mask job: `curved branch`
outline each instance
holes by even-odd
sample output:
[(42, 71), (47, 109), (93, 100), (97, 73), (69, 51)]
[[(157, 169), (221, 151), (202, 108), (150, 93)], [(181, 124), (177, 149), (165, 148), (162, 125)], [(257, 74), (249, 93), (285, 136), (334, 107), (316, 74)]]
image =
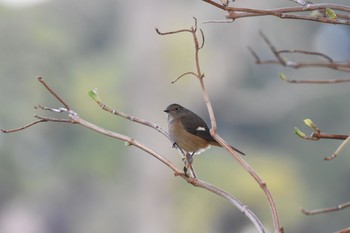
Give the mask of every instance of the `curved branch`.
[[(311, 67), (319, 67), (331, 69), (346, 72), (350, 72), (350, 63), (340, 62), (336, 62), (330, 57), (325, 54), (318, 52), (309, 51), (301, 50), (278, 50), (272, 43), (264, 33), (260, 32), (260, 35), (271, 51), (275, 57), (275, 59), (269, 60), (262, 60), (258, 55), (253, 49), (252, 47), (247, 47), (253, 57), (255, 58), (255, 64), (278, 64), (287, 67), (295, 68), (295, 69)], [(318, 84), (334, 84), (339, 83), (350, 82), (350, 78), (337, 79), (321, 80), (295, 80), (286, 78), (283, 74), (279, 77), (284, 81), (291, 83)], [(293, 61), (289, 60), (282, 56), (282, 54), (304, 54), (309, 56), (313, 56), (320, 57), (327, 61), (315, 62), (303, 62)]]
[(4, 133), (11, 133), (23, 130), (28, 128), (39, 123), (46, 122), (47, 122), (47, 120), (41, 119), (39, 120), (37, 120), (31, 123), (24, 125), (24, 126), (12, 129), (2, 129), (0, 130)]
[[(218, 143), (229, 151), (229, 152), (239, 163), (255, 180), (257, 182), (267, 198), (271, 210), (274, 226), (275, 232), (281, 233), (285, 231), (283, 229), (280, 225), (277, 209), (272, 196), (266, 184), (248, 164), (217, 134), (217, 127), (213, 109), (210, 101), (208, 93), (205, 86), (204, 79), (204, 75), (201, 71), (199, 59), (199, 51), (201, 47), (199, 46), (198, 39), (196, 32), (192, 26), (191, 31), (195, 47), (195, 63), (197, 72), (195, 76), (197, 76), (200, 83), (203, 98), (204, 98), (210, 118), (211, 122), (211, 127), (210, 132), (212, 136)], [(183, 29), (176, 32), (188, 32), (189, 30)], [(201, 37), (204, 37), (203, 33)]]
[[(229, 7), (221, 5), (211, 0), (201, 0), (207, 3), (222, 10), (226, 11), (229, 13), (225, 18), (234, 20), (236, 19), (248, 17), (269, 16), (273, 16), (282, 19), (286, 19), (303, 20), (319, 22), (321, 23), (336, 24), (350, 25), (350, 18), (347, 16), (350, 11), (350, 7), (338, 4), (329, 4), (325, 3), (315, 4), (307, 3), (300, 6), (279, 8), (271, 9), (263, 10), (265, 9), (257, 9), (237, 7)], [(332, 9), (330, 10), (339, 12), (335, 13), (336, 17), (331, 17), (326, 14), (327, 9)], [(320, 13), (315, 16), (311, 15), (304, 15), (305, 12), (317, 11), (317, 10), (324, 13)]]
[[(190, 177), (179, 169), (176, 165), (159, 153), (134, 139), (125, 135), (121, 134), (105, 129), (87, 121), (82, 118), (75, 112), (67, 108), (60, 108), (56, 109), (47, 107), (40, 106), (36, 107), (46, 111), (50, 111), (58, 113), (67, 113), (69, 119), (63, 118), (54, 118), (35, 115), (39, 120), (19, 128), (11, 130), (1, 130), (2, 132), (7, 133), (15, 132), (26, 129), (38, 123), (45, 122), (57, 122), (77, 124), (106, 136), (111, 137), (126, 142), (126, 145), (131, 145), (135, 146), (149, 154), (164, 164), (174, 172), (175, 176), (179, 176), (194, 186), (202, 188), (224, 198), (237, 208), (241, 210), (256, 227), (260, 233), (264, 233), (266, 232), (261, 222), (250, 209), (233, 196), (217, 187), (195, 178)], [(171, 140), (167, 133), (154, 123), (146, 121), (140, 118), (133, 116), (111, 109), (102, 103), (95, 95), (94, 98), (99, 103), (100, 107), (104, 110), (138, 123), (154, 128), (165, 136), (171, 141)], [(40, 81), (46, 89), (50, 90), (50, 92), (57, 100), (61, 99), (53, 90), (41, 79)]]

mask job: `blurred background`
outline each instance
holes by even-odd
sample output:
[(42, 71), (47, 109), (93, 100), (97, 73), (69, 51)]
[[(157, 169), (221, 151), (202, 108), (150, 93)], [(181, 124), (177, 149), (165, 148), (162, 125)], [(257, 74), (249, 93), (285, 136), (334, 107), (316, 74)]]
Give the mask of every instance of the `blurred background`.
[[(195, 16), (205, 35), (205, 45), (200, 54), (201, 66), (218, 123), (218, 131), (227, 141), (247, 154), (244, 158), (268, 184), (276, 203), (285, 232), (332, 232), (349, 226), (350, 209), (332, 213), (305, 217), (298, 208), (315, 209), (334, 206), (350, 200), (349, 146), (337, 158), (327, 163), (322, 159), (332, 154), (341, 141), (306, 141), (299, 138), (292, 132), (295, 126), (309, 134), (309, 130), (303, 123), (303, 119), (310, 118), (325, 132), (347, 134), (350, 114), (349, 101), (349, 84), (316, 85), (288, 84), (277, 78), (281, 71), (290, 79), (316, 79), (349, 78), (349, 74), (325, 69), (290, 69), (275, 65), (257, 65), (246, 47), (250, 46), (264, 59), (274, 58), (258, 32), (263, 31), (278, 49), (303, 49), (327, 53), (336, 60), (350, 61), (350, 27), (320, 24), (314, 22), (283, 20), (267, 17), (241, 19), (229, 24), (202, 23), (209, 20), (224, 20), (225, 13), (199, 0), (155, 1), (77, 0), (16, 1), (1, 0), (0, 5), (0, 129), (16, 128), (32, 121), (34, 114), (47, 114), (32, 107), (38, 105), (60, 107), (59, 103), (43, 88), (36, 78), (41, 75), (82, 118), (105, 128), (128, 135), (161, 153), (180, 167), (182, 163), (180, 157), (168, 141), (156, 131), (104, 112), (87, 95), (88, 89), (97, 88), (102, 100), (111, 107), (167, 127), (163, 108), (175, 102), (193, 110), (210, 123), (197, 79), (189, 76), (174, 84), (170, 82), (183, 73), (194, 70), (193, 38), (188, 33), (162, 37), (156, 34), (155, 28), (165, 31), (192, 27)], [(130, 232), (141, 233), (188, 232), (216, 233), (257, 232), (244, 215), (225, 200), (187, 184), (154, 158), (138, 149), (78, 126), (59, 123), (43, 123), (23, 131), (11, 134), (0, 134), (0, 233)], [(251, 208), (268, 228), (272, 229), (271, 214), (262, 190), (234, 159), (221, 148), (212, 148), (194, 159), (194, 164), (198, 177), (231, 193)], [(237, 6), (267, 9), (295, 5), (290, 1), (250, 1), (237, 1)], [(349, 4), (345, 0), (332, 3)]]

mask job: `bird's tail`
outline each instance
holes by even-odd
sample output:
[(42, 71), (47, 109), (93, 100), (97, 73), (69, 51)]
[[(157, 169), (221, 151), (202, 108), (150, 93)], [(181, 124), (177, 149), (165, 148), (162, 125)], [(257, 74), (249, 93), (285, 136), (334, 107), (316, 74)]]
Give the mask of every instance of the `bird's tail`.
[[(231, 148), (237, 152), (242, 155), (245, 155), (245, 153), (244, 153), (238, 149), (230, 145), (229, 145)], [(221, 147), (221, 146), (218, 142), (214, 141), (211, 141), (210, 144), (212, 145)]]

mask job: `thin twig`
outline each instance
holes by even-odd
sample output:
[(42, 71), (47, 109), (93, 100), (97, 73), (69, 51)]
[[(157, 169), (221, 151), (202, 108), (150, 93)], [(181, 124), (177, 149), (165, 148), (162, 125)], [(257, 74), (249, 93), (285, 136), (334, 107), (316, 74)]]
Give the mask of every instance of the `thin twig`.
[(23, 130), (28, 128), (39, 123), (45, 122), (48, 120), (41, 119), (39, 120), (37, 120), (31, 123), (24, 125), (24, 126), (12, 129), (2, 129), (0, 130), (4, 133), (11, 133)]
[(285, 78), (281, 80), (288, 82), (288, 83), (299, 84), (334, 84), (350, 82), (350, 78), (346, 79), (338, 79), (320, 80), (301, 80), (289, 79)]
[(349, 135), (341, 144), (331, 156), (324, 158), (324, 160), (328, 161), (334, 159), (340, 152), (350, 140), (350, 139)]
[(303, 132), (299, 129), (295, 127), (294, 130), (297, 135), (302, 138), (308, 140), (317, 141), (321, 139), (329, 139), (344, 140), (341, 144), (332, 155), (324, 158), (324, 160), (328, 161), (334, 159), (340, 152), (350, 140), (350, 135), (336, 134), (322, 133), (320, 129), (317, 127), (315, 123), (313, 123), (311, 119), (305, 119), (304, 122), (307, 126), (313, 130), (313, 131), (310, 136), (308, 136)]
[(147, 126), (154, 129), (159, 132), (163, 135), (169, 140), (173, 143), (168, 133), (158, 125), (149, 121), (147, 121), (138, 117), (131, 115), (125, 113), (111, 108), (105, 104), (100, 100), (97, 101), (97, 103), (103, 110), (108, 112), (114, 115), (122, 117), (131, 121), (134, 122)]
[(313, 215), (325, 213), (337, 211), (350, 207), (350, 202), (346, 202), (346, 203), (341, 204), (335, 207), (325, 208), (313, 210), (307, 210), (303, 208), (300, 209), (302, 213), (304, 213), (306, 215)]
[(187, 72), (181, 75), (171, 82), (172, 84), (176, 82), (183, 77), (187, 75), (193, 75), (198, 78), (197, 76), (198, 75), (193, 72)]
[(46, 83), (42, 77), (38, 77), (39, 82), (53, 95), (59, 102), (63, 104), (63, 105), (66, 109), (70, 109), (70, 106), (69, 108), (68, 104), (65, 103), (65, 101), (63, 101), (63, 99), (58, 96), (55, 91), (52, 90)]
[[(234, 20), (241, 18), (249, 17), (266, 16), (273, 16), (282, 19), (304, 20), (332, 24), (337, 24), (350, 25), (350, 20), (347, 18), (341, 18), (337, 17), (335, 18), (331, 18), (326, 15), (320, 17), (320, 16), (305, 15), (305, 12), (318, 10), (322, 11), (326, 11), (326, 9), (330, 9), (342, 12), (350, 12), (350, 7), (342, 5), (336, 4), (309, 4), (304, 6), (278, 8), (267, 10), (257, 9), (238, 7), (226, 7), (224, 10), (230, 14), (226, 16), (226, 18)], [(211, 1), (205, 1), (208, 2), (213, 2)]]
[[(253, 57), (255, 58), (255, 64), (278, 64), (287, 67), (295, 68), (295, 69), (311, 67), (319, 67), (332, 69), (346, 72), (350, 72), (350, 63), (336, 62), (330, 57), (327, 55), (322, 53), (310, 51), (300, 50), (278, 50), (272, 43), (264, 33), (260, 32), (260, 35), (268, 46), (271, 51), (275, 56), (275, 60), (262, 60), (258, 55), (253, 49), (252, 47), (247, 47)], [(334, 84), (339, 83), (350, 82), (350, 78), (339, 79), (319, 80), (295, 80), (286, 78), (284, 74), (281, 79), (289, 83), (318, 84)], [(327, 61), (319, 62), (299, 62), (291, 61), (283, 57), (282, 58), (282, 54), (303, 54), (311, 56), (322, 57)]]
[(329, 56), (319, 52), (308, 51), (293, 49), (295, 50), (279, 50), (278, 52), (279, 54), (284, 53), (292, 53), (296, 54), (297, 53), (311, 55), (319, 56), (324, 58), (330, 62), (334, 62), (334, 60), (330, 57)]

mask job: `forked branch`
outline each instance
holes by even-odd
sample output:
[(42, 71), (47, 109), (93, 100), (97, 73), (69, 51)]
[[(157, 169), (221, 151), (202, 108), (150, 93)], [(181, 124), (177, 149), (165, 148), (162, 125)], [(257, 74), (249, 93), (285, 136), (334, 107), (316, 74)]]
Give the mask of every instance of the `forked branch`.
[(294, 132), (300, 137), (304, 139), (309, 140), (317, 141), (321, 139), (329, 139), (344, 140), (332, 155), (324, 158), (324, 160), (328, 161), (334, 159), (341, 151), (350, 140), (350, 136), (349, 135), (341, 134), (336, 134), (322, 133), (320, 129), (317, 127), (315, 123), (313, 123), (311, 119), (305, 119), (304, 122), (312, 131), (311, 135), (307, 136), (306, 134), (296, 127), (294, 127)]
[[(226, 18), (232, 22), (237, 19), (249, 17), (270, 16), (282, 19), (304, 20), (309, 21), (313, 21), (321, 23), (334, 24), (350, 25), (350, 19), (349, 15), (350, 11), (350, 7), (342, 5), (336, 4), (330, 4), (326, 3), (314, 4), (304, 1), (296, 0), (292, 0), (300, 5), (300, 6), (287, 7), (270, 9), (259, 9), (236, 7), (232, 7), (223, 5), (211, 0), (202, 0), (205, 2), (215, 7), (227, 12)], [(218, 21), (210, 21), (213, 22), (220, 22)]]
[[(298, 50), (294, 49), (292, 50), (278, 50), (268, 38), (264, 33), (260, 32), (260, 35), (271, 51), (275, 57), (275, 59), (265, 60), (261, 59), (252, 47), (248, 47), (249, 51), (255, 59), (255, 64), (276, 64), (296, 69), (303, 68), (317, 67), (326, 68), (346, 72), (350, 72), (350, 62), (339, 62), (335, 61), (327, 55), (322, 53), (312, 51)], [(332, 84), (337, 83), (350, 82), (350, 78), (340, 79), (318, 80), (291, 80), (285, 77), (285, 75), (280, 75), (281, 79), (289, 83), (298, 83), (321, 84)], [(305, 62), (293, 61), (288, 59), (284, 56), (282, 56), (286, 54), (302, 54), (308, 56), (317, 57), (323, 59), (323, 61), (315, 62)]]
[[(217, 126), (212, 106), (205, 86), (204, 79), (204, 75), (201, 70), (199, 59), (199, 50), (203, 48), (203, 44), (199, 46), (197, 33), (197, 22), (195, 18), (195, 26), (190, 29), (185, 29), (173, 31), (165, 32), (160, 32), (157, 28), (157, 33), (161, 35), (172, 35), (178, 33), (187, 32), (191, 32), (194, 43), (195, 49), (195, 62), (196, 72), (188, 72), (180, 76), (176, 81), (182, 77), (187, 74), (193, 74), (193, 77), (196, 77), (199, 81), (203, 97), (205, 101), (207, 107), (211, 122), (211, 128), (210, 132), (214, 139), (221, 145), (229, 151), (229, 152), (240, 164), (255, 180), (266, 195), (271, 210), (274, 226), (275, 232), (282, 233), (283, 229), (280, 225), (279, 218), (275, 204), (272, 196), (266, 184), (258, 175), (250, 165), (241, 158), (224, 140), (224, 139), (217, 134)], [(204, 41), (204, 35), (201, 30), (202, 41)]]
[[(24, 126), (14, 129), (7, 130), (1, 129), (2, 133), (9, 133), (16, 132), (27, 129), (39, 123), (46, 122), (54, 122), (76, 124), (104, 135), (110, 137), (123, 141), (128, 145), (133, 145), (149, 154), (168, 167), (174, 172), (175, 176), (180, 177), (196, 187), (199, 187), (204, 189), (228, 200), (233, 205), (245, 214), (248, 218), (255, 226), (258, 232), (262, 233), (266, 232), (261, 222), (249, 208), (232, 195), (217, 187), (198, 179), (191, 177), (184, 173), (172, 162), (156, 151), (139, 142), (135, 139), (125, 135), (105, 129), (85, 120), (72, 110), (68, 108), (68, 104), (41, 78), (37, 78), (40, 82), (59, 102), (65, 106), (65, 107), (54, 108), (44, 107), (40, 105), (34, 108), (66, 115), (66, 117), (62, 118), (55, 118), (36, 115), (34, 117), (38, 119), (38, 120)], [(159, 132), (171, 141), (167, 133), (156, 124), (145, 120), (138, 117), (129, 115), (119, 111), (113, 110), (101, 102), (100, 98), (96, 95), (91, 96), (89, 92), (90, 96), (99, 104), (102, 109), (115, 115), (123, 117), (129, 120), (152, 128)]]

